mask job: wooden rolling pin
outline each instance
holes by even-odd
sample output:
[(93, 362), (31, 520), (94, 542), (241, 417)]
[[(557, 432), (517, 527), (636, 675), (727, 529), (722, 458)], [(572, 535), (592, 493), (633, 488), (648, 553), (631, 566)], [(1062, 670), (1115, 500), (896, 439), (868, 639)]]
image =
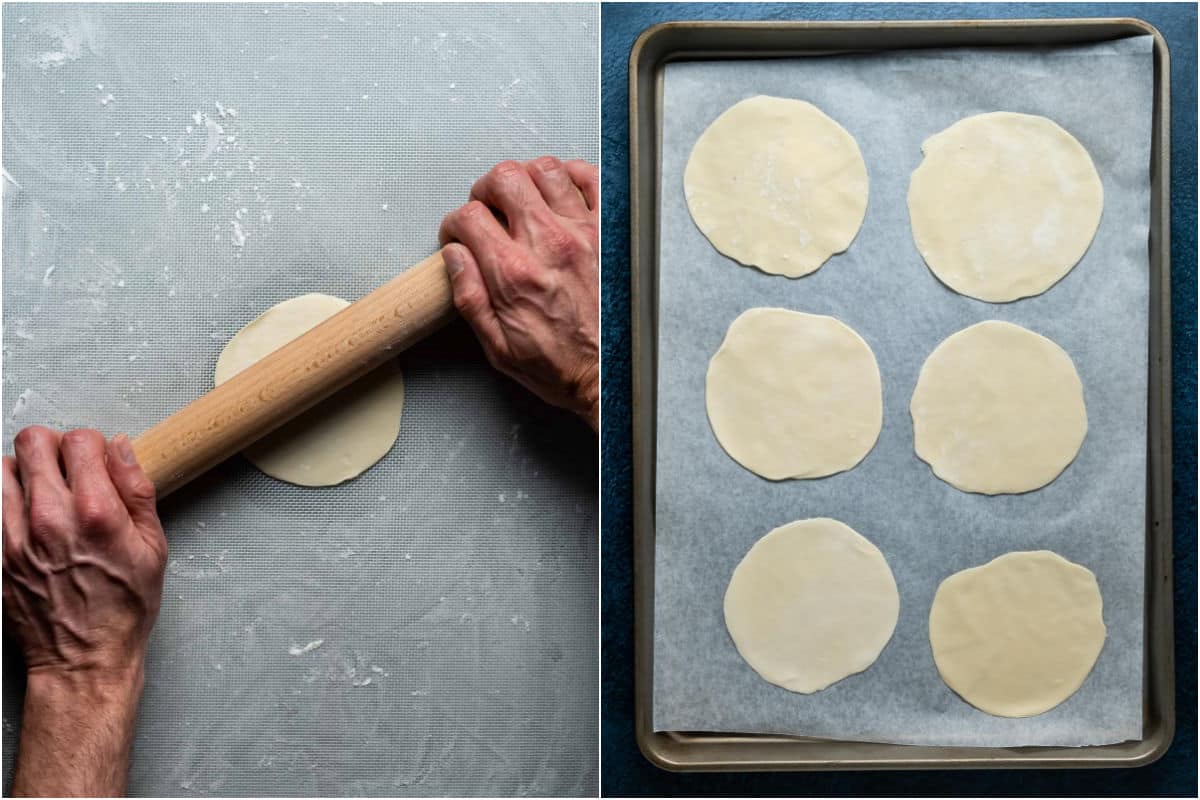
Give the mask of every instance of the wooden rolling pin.
[(160, 499), (251, 444), (447, 323), (454, 315), (450, 283), (439, 251), (155, 425), (132, 442), (139, 462), (156, 487)]

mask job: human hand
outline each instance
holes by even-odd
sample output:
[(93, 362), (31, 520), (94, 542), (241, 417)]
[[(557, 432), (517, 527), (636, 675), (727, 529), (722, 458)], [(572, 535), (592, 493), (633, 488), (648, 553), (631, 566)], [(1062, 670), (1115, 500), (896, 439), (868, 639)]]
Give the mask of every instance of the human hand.
[(572, 410), (599, 429), (599, 170), (583, 161), (562, 162), (547, 155), (524, 164), (508, 161), (499, 164), (473, 186), (468, 203), (445, 217), (440, 232), (444, 258), (451, 279), (455, 305), (478, 337), (490, 363), (549, 403)]
[(91, 673), (115, 679), (132, 678), (139, 682), (149, 633), (159, 611), (167, 550), (166, 540), (156, 512), (154, 486), (138, 465), (128, 438), (120, 435), (107, 444), (100, 432), (78, 429), (63, 434), (37, 426), (23, 429), (14, 440), (15, 457), (3, 458), (3, 609), (9, 631), (15, 635), (30, 673)]

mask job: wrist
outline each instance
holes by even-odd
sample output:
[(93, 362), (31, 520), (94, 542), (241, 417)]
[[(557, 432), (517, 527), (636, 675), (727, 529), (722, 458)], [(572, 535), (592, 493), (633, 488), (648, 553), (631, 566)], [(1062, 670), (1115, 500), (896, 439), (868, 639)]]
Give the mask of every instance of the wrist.
[(113, 669), (92, 667), (71, 669), (60, 667), (33, 667), (28, 675), (20, 737), (12, 787), (12, 796), (120, 796), (124, 794), (138, 706), (144, 678), (140, 655), (134, 663)]
[(144, 681), (144, 668), (143, 659), (139, 657), (121, 666), (90, 666), (79, 668), (71, 668), (59, 666), (31, 668), (28, 673), (26, 694), (50, 703), (60, 698), (66, 698), (75, 703), (84, 700), (95, 706), (125, 706), (136, 702), (141, 693)]

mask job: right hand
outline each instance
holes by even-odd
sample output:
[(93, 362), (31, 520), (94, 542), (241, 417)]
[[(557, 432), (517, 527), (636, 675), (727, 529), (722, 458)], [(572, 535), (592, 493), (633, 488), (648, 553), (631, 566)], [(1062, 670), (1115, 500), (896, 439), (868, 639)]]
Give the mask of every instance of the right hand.
[(62, 434), (37, 425), (20, 431), (14, 441), (15, 457), (3, 458), (3, 607), (8, 631), (15, 635), (30, 673), (88, 673), (140, 680), (149, 635), (159, 610), (168, 546), (156, 511), (154, 486), (137, 463), (128, 437), (118, 436), (108, 443), (94, 430), (75, 430)]
[(582, 161), (561, 162), (549, 155), (523, 164), (509, 161), (499, 164), (472, 187), (470, 202), (445, 217), (440, 233), (457, 309), (473, 329), (492, 365), (525, 386), (546, 402), (572, 410), (599, 429), (599, 180), (596, 168)]

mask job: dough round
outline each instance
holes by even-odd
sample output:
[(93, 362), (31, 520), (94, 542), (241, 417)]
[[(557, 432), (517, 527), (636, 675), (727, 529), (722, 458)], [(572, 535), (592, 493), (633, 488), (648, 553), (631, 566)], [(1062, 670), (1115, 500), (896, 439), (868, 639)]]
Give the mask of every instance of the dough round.
[(882, 427), (882, 394), (880, 372), (870, 347), (853, 330), (835, 318), (775, 308), (754, 308), (743, 313), (731, 324), (722, 345), (710, 361), (706, 383), (706, 408), (714, 434), (725, 451), (744, 467), (770, 480), (821, 477), (847, 470), (859, 463), (873, 447)]
[(1103, 204), (1103, 187), (1089, 154), (1071, 134), (1046, 117), (1004, 112), (969, 116), (924, 141), (924, 160), (912, 175), (907, 199), (915, 242), (929, 269), (945, 284), (958, 293), (989, 302), (1006, 302), (1043, 293), (1066, 275), (1085, 254), (1098, 228)]
[(929, 614), (930, 643), (938, 670), (947, 685), (974, 707), (998, 717), (1026, 717), (1044, 713), (1063, 702), (1078, 690), (1096, 662), (1107, 634), (1102, 617), (1102, 599), (1094, 573), (1050, 551), (1011, 552), (981, 566), (957, 572), (940, 583)]
[(898, 619), (899, 597), (893, 574), (878, 547), (846, 525), (829, 517), (798, 521), (776, 528), (758, 541), (735, 568), (724, 597), (725, 624), (742, 658), (765, 680), (794, 692), (813, 693), (872, 665), (893, 634)]
[(684, 190), (692, 219), (717, 250), (741, 263), (770, 273), (798, 277), (816, 271), (831, 255), (844, 251), (854, 239), (865, 217), (868, 193), (868, 175), (856, 141), (845, 129), (809, 102), (758, 95), (739, 102), (720, 115), (697, 139), (684, 172)]
[(1076, 457), (1087, 432), (1087, 417), (1081, 381), (1069, 354), (1051, 340), (1014, 324), (995, 320), (982, 322), (955, 333), (939, 344), (923, 365), (911, 403), (916, 453), (941, 479), (964, 491), (991, 495), (1032, 491), (1052, 482)]
[[(331, 486), (358, 476), (388, 453), (398, 436), (404, 397), (403, 376), (393, 364), (385, 364), (252, 445), (243, 454), (261, 471), (280, 480), (304, 486)], [(214, 385), (220, 384), (351, 304), (341, 298), (313, 293), (287, 300), (273, 306), (234, 335), (219, 355), (214, 374)]]

